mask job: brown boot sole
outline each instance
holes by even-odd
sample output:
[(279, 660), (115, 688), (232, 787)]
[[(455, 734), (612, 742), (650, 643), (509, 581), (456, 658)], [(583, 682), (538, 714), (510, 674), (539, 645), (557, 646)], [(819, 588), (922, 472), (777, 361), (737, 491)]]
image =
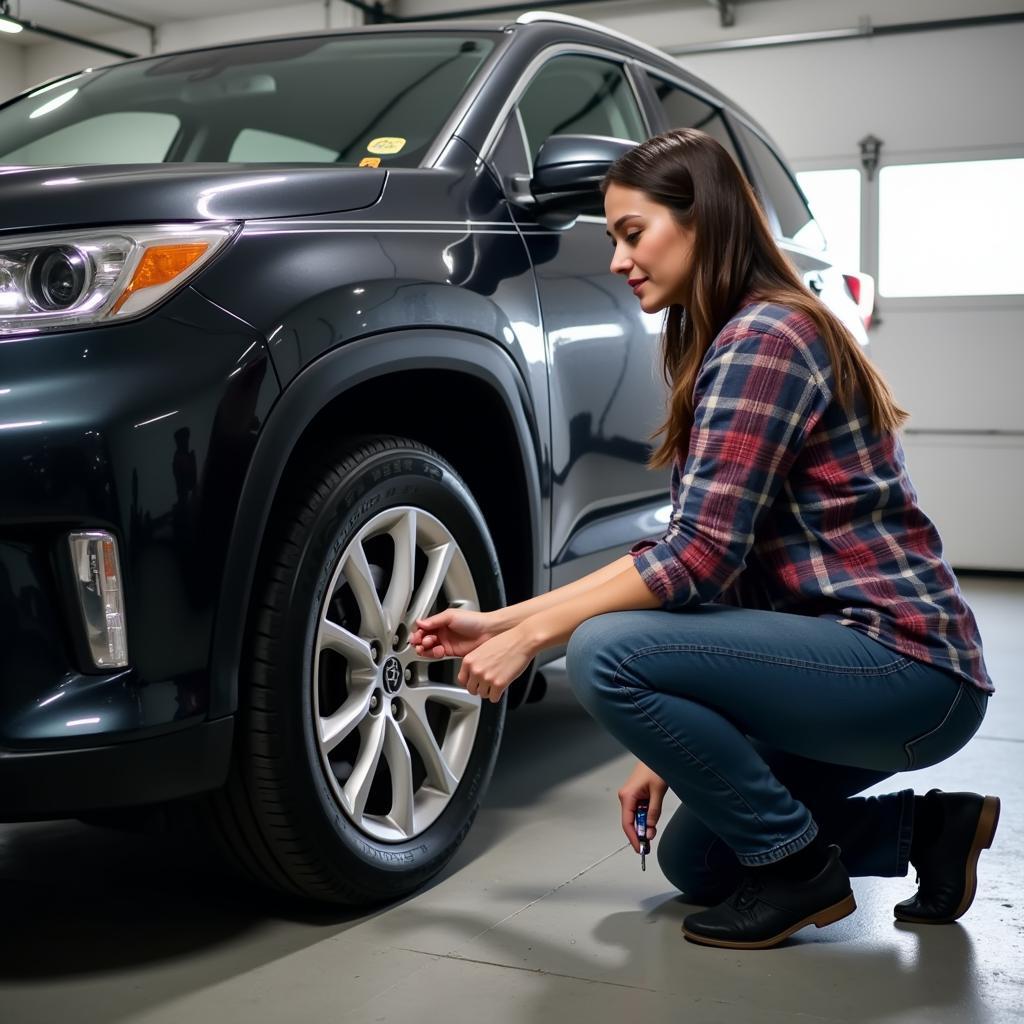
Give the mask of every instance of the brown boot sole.
[(811, 924), (819, 928), (829, 925), (853, 913), (856, 909), (855, 899), (852, 893), (841, 901), (804, 919), (782, 932), (768, 939), (755, 942), (738, 942), (713, 939), (693, 933), (683, 927), (683, 934), (688, 940), (703, 945), (733, 949), (763, 949), (778, 945), (795, 932)]
[(976, 895), (977, 881), (977, 863), (981, 850), (991, 848), (1000, 815), (1000, 801), (998, 797), (986, 795), (966, 864), (964, 893), (954, 913), (950, 916), (939, 918), (923, 918), (910, 915), (896, 907), (894, 913), (897, 919), (908, 923), (937, 924), (951, 923), (963, 915), (971, 905)]

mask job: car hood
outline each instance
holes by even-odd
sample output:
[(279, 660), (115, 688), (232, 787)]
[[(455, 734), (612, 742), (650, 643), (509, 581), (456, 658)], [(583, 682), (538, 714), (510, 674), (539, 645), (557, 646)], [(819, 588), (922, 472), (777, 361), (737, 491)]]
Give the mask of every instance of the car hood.
[(0, 232), (23, 232), (53, 228), (174, 221), (259, 219), (348, 211), (371, 206), (381, 197), (388, 172), (379, 169), (312, 166), (201, 164), (163, 164), (159, 165), (106, 165), (0, 168)]

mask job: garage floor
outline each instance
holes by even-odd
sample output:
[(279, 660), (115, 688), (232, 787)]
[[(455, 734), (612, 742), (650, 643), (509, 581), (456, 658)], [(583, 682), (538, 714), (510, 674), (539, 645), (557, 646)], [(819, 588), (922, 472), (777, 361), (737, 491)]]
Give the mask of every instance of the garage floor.
[(548, 700), (512, 714), (500, 765), (477, 823), (454, 861), (431, 888), (400, 905), (370, 915), (302, 914), (220, 878), (205, 866), (177, 859), (155, 841), (67, 822), (0, 826), (0, 1020), (5, 1024), (48, 1024), (60, 1021), (148, 1024), (260, 1024), (264, 1022), (571, 1022), (686, 1021), (773, 1024), (780, 1021), (999, 1022), (1024, 1019), (1024, 630), (1024, 581), (965, 577), (960, 581), (982, 627), (990, 670), (1000, 690), (977, 737), (951, 761), (900, 780), (917, 788), (974, 789), (1002, 796), (1003, 814), (995, 846), (981, 858), (978, 900), (959, 924), (938, 927), (896, 925), (890, 906), (913, 891), (913, 879), (855, 879), (858, 913), (824, 930), (806, 929), (776, 950), (745, 953), (700, 948), (683, 941), (678, 927), (689, 908), (677, 900), (652, 859), (645, 874), (619, 831), (616, 792), (632, 761), (594, 726), (554, 672)]

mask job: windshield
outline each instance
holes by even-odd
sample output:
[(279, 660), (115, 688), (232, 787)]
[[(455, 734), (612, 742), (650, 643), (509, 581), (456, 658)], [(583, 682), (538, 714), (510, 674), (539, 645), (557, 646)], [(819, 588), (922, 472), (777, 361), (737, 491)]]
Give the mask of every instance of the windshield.
[(0, 109), (0, 164), (30, 165), (186, 162), (315, 162), (353, 166), (416, 167), (495, 43), (486, 36), (384, 33), (269, 41), (153, 58), (80, 73), (40, 89)]

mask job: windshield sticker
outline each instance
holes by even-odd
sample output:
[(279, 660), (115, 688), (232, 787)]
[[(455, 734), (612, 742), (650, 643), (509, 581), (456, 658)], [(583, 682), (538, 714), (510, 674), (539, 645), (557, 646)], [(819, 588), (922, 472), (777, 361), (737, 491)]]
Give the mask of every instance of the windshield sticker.
[(368, 152), (383, 155), (393, 155), (399, 153), (405, 146), (407, 139), (399, 137), (379, 137), (370, 141), (366, 147)]
[(359, 167), (379, 167), (381, 162), (381, 157), (365, 157), (359, 161)]

